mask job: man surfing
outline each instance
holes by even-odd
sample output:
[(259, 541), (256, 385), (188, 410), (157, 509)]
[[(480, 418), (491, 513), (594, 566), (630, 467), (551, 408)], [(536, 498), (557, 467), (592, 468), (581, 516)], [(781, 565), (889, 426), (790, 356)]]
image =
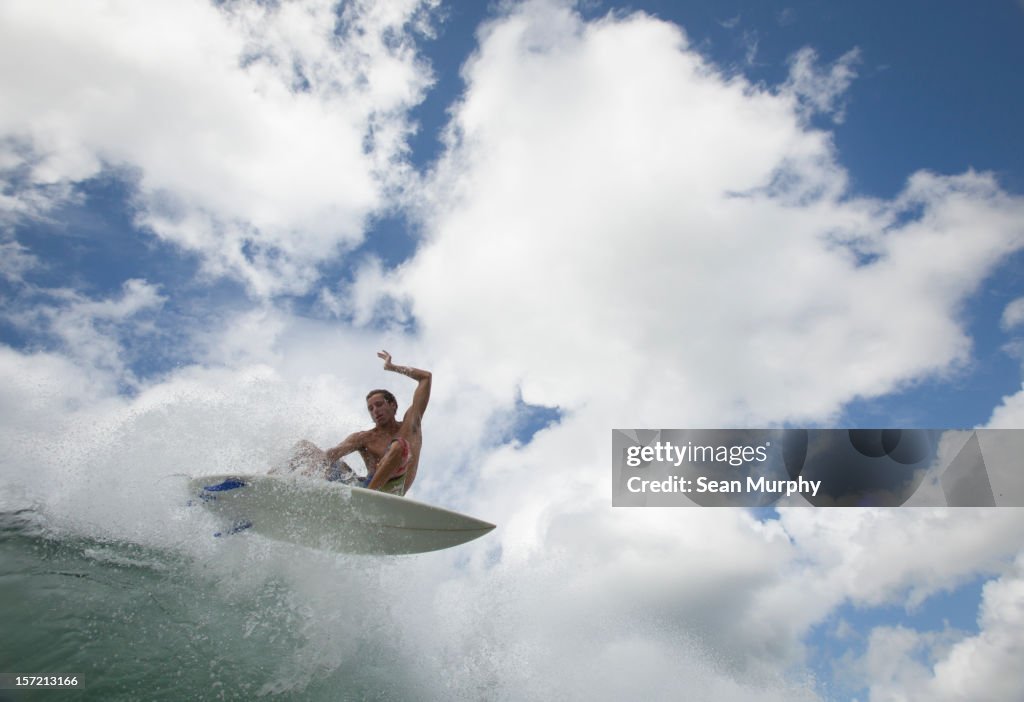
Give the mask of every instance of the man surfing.
[[(384, 350), (376, 354), (384, 361), (384, 369), (407, 376), (418, 382), (412, 400), (401, 421), (396, 420), (398, 405), (393, 393), (382, 389), (371, 390), (366, 398), (368, 411), (374, 423), (372, 429), (351, 434), (335, 447), (324, 451), (307, 440), (302, 440), (297, 444), (289, 466), (291, 470), (298, 470), (304, 475), (317, 476), (403, 496), (412, 486), (416, 475), (422, 443), (421, 421), (429, 400), (432, 376), (429, 371), (393, 364), (391, 355)], [(353, 452), (360, 452), (367, 469), (367, 477), (361, 480), (342, 458)]]

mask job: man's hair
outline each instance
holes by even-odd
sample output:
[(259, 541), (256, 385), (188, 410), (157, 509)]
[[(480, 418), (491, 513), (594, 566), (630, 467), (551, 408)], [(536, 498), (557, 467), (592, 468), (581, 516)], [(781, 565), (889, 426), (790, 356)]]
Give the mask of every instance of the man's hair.
[(367, 394), (366, 398), (367, 402), (373, 395), (379, 394), (383, 395), (386, 401), (390, 404), (397, 406), (397, 401), (394, 395), (390, 391), (383, 389), (376, 389), (371, 391)]

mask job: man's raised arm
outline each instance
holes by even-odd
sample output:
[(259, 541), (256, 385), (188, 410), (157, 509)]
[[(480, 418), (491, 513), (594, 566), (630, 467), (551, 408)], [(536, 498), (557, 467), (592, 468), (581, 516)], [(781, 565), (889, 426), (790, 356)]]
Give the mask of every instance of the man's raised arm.
[(391, 355), (385, 351), (381, 351), (376, 355), (385, 361), (384, 369), (407, 376), (418, 382), (412, 401), (410, 409), (420, 416), (424, 413), (429, 400), (432, 378), (432, 374), (428, 371), (410, 367), (395, 365), (392, 361)]

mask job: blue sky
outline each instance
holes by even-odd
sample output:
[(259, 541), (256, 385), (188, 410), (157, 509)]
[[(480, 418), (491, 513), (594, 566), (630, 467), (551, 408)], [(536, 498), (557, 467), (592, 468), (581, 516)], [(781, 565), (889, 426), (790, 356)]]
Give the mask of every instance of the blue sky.
[[(791, 56), (802, 47), (813, 47), (825, 63), (857, 49), (856, 77), (842, 95), (843, 119), (816, 118), (832, 137), (850, 181), (850, 193), (894, 197), (912, 173), (923, 168), (950, 175), (970, 169), (992, 172), (1005, 192), (1020, 193), (1024, 187), (1024, 146), (1011, 136), (1024, 113), (1024, 95), (1018, 70), (1024, 51), (1018, 40), (1022, 9), (1013, 2), (992, 3), (984, 8), (953, 2), (939, 12), (928, 3), (868, 3), (855, 6), (815, 3), (729, 3), (693, 2), (626, 5), (587, 2), (579, 10), (587, 18), (640, 11), (682, 26), (694, 47), (727, 74), (741, 74), (753, 82), (771, 86), (785, 81)], [(95, 295), (112, 294), (130, 277), (144, 278), (173, 291), (164, 310), (185, 315), (193, 296), (233, 308), (248, 292), (231, 277), (196, 280), (197, 256), (163, 241), (133, 224), (135, 171), (115, 168), (73, 184), (74, 199), (61, 202), (46, 218), (17, 220), (7, 236), (46, 263), (26, 273), (25, 282), (49, 288), (71, 279), (74, 288)], [(1007, 338), (999, 323), (1003, 307), (1021, 294), (1020, 258), (1015, 254), (994, 269), (982, 289), (965, 299), (962, 315), (975, 345), (972, 367), (955, 379), (911, 381), (906, 391), (849, 401), (842, 416), (846, 425), (886, 425), (894, 415), (907, 426), (972, 426), (984, 422), (999, 399), (1017, 389), (1019, 361), (1002, 350)], [(476, 47), (475, 28), (494, 15), (494, 8), (475, 4), (444, 8), (435, 21), (434, 37), (420, 37), (420, 51), (435, 73), (433, 86), (409, 112), (418, 127), (408, 140), (410, 165), (426, 174), (438, 158), (447, 111), (465, 87), (458, 70)], [(324, 259), (319, 265), (323, 279), (351, 277), (354, 263), (363, 255), (377, 255), (390, 268), (409, 258), (415, 251), (417, 223), (398, 207), (372, 214), (356, 254)], [(4, 320), (2, 340), (17, 347), (42, 340)], [(138, 358), (142, 375), (167, 369), (157, 358)], [(306, 295), (285, 300), (307, 314), (317, 314)], [(8, 298), (27, 292), (3, 280)], [(18, 188), (18, 171), (13, 171), (8, 188)]]
[[(0, 12), (0, 85), (8, 97), (0, 109), (0, 369), (10, 385), (2, 404), (6, 424), (25, 448), (12, 457), (14, 484), (32, 494), (33, 437), (44, 416), (58, 431), (96, 413), (134, 437), (130, 417), (157, 411), (185, 417), (198, 396), (246, 427), (247, 399), (274, 398), (236, 438), (194, 427), (212, 446), (239, 441), (238, 455), (273, 454), (292, 432), (327, 444), (360, 427), (362, 386), (383, 383), (373, 351), (388, 347), (399, 362), (432, 367), (439, 376), (431, 448), (421, 499), (452, 501), (507, 525), (501, 546), (476, 562), (485, 583), (496, 559), (529, 597), (545, 588), (525, 574), (569, 547), (600, 603), (614, 600), (616, 574), (651, 590), (648, 616), (658, 616), (661, 589), (678, 586), (683, 632), (703, 606), (765, 600), (789, 613), (791, 584), (809, 576), (823, 584), (800, 613), (727, 626), (705, 649), (744, 661), (744, 669), (802, 671), (825, 677), (807, 699), (924, 699), (952, 676), (977, 684), (959, 665), (995, 640), (998, 624), (981, 616), (1020, 584), (1019, 515), (786, 514), (751, 526), (748, 515), (612, 512), (606, 492), (609, 428), (765, 425), (931, 427), (1020, 426), (1024, 224), (1024, 42), (1024, 7), (1018, 2), (692, 2), (356, 3), (206, 3), (152, 5), (9, 3)], [(659, 565), (662, 552), (700, 559), (702, 545), (672, 536), (679, 519), (698, 520), (732, 556), (707, 567), (723, 599)], [(877, 652), (915, 649), (933, 656), (893, 671), (879, 668)], [(931, 566), (907, 556), (952, 536), (949, 554)], [(888, 530), (917, 535), (898, 548), (888, 548)], [(777, 574), (757, 549), (777, 551), (784, 564)], [(892, 634), (900, 625), (915, 633), (916, 649)], [(565, 652), (575, 640), (550, 633), (549, 644)], [(696, 662), (710, 691), (723, 681)], [(601, 548), (620, 554), (623, 560), (602, 563)], [(524, 473), (538, 478), (525, 490), (515, 480)]]

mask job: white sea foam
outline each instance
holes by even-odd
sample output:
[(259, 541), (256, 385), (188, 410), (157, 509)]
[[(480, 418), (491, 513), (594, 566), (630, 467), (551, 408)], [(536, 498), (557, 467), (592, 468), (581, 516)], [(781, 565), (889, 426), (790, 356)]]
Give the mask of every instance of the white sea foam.
[[(55, 592), (63, 608), (51, 618), (72, 632), (68, 665), (110, 671), (112, 696), (170, 699), (183, 684), (234, 700), (273, 697), (336, 700), (340, 689), (354, 699), (620, 699), (633, 694), (662, 699), (683, 688), (714, 699), (815, 699), (808, 686), (740, 652), (734, 660), (723, 656), (736, 629), (711, 627), (723, 617), (694, 607), (691, 602), (717, 602), (722, 582), (739, 582), (766, 571), (759, 560), (735, 576), (734, 556), (726, 551), (704, 565), (726, 573), (702, 587), (700, 574), (670, 563), (652, 572), (664, 558), (634, 560), (610, 550), (638, 525), (647, 525), (652, 544), (670, 545), (676, 555), (696, 553), (651, 512), (631, 515), (591, 505), (594, 496), (566, 493), (557, 486), (537, 513), (535, 492), (516, 494), (516, 473), (490, 472), (490, 482), (476, 486), (467, 479), (452, 488), (466, 504), (449, 505), (499, 522), (499, 529), (481, 540), (439, 553), (390, 558), (347, 556), (294, 547), (246, 532), (214, 539), (219, 526), (206, 510), (190, 506), (184, 475), (261, 472), (283, 459), (298, 437), (325, 445), (364, 425), (357, 401), (334, 383), (329, 391), (291, 385), (263, 367), (243, 371), (185, 370), (132, 398), (116, 397), (68, 408), (56, 394), (50, 422), (11, 424), (0, 431), (21, 441), (8, 457), (4, 481), (15, 487), (5, 499), (34, 507), (59, 539), (44, 567), (24, 566), (21, 573), (36, 572), (14, 599), (39, 612), (34, 590)], [(720, 543), (755, 538), (730, 515), (712, 518), (699, 511), (701, 525), (720, 523)], [(502, 453), (512, 463), (524, 460), (515, 450)], [(436, 487), (425, 481), (417, 485), (428, 497)], [(36, 648), (36, 664), (47, 656), (46, 646)]]

